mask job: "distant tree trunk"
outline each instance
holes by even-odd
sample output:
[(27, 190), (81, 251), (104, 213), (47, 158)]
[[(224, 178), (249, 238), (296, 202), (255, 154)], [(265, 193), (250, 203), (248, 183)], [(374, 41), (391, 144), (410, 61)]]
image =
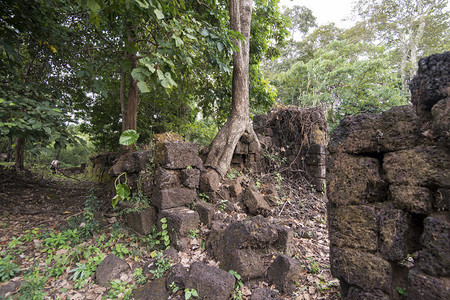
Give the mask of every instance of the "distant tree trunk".
[(16, 170), (23, 170), (24, 168), (24, 149), (26, 140), (24, 137), (20, 137), (16, 139), (15, 156), (15, 166)]
[(214, 169), (222, 176), (226, 173), (230, 165), (233, 154), (237, 144), (240, 138), (246, 129), (250, 132), (254, 134), (250, 121), (249, 114), (249, 57), (250, 29), (252, 10), (252, 0), (230, 0), (229, 4), (230, 20), (230, 26), (232, 30), (240, 32), (246, 40), (235, 40), (239, 50), (233, 53), (232, 101), (232, 109), (231, 114), (227, 121), (213, 140), (205, 165)]
[[(130, 82), (128, 92), (127, 102), (126, 117), (125, 130), (131, 129), (136, 130), (137, 128), (138, 100), (138, 90), (137, 81), (134, 80), (130, 73)], [(137, 65), (138, 60), (136, 54), (128, 54), (128, 57), (131, 63), (132, 69), (137, 68), (138, 64)]]
[[(138, 88), (137, 81), (135, 81), (130, 72), (129, 79), (129, 86), (128, 91), (127, 102), (126, 107), (124, 104), (125, 117), (125, 121), (124, 119), (125, 126), (122, 125), (122, 129), (126, 130), (130, 129), (135, 130), (137, 129), (137, 118), (139, 101), (138, 98)], [(138, 67), (138, 58), (137, 53), (133, 53), (127, 52), (125, 55), (129, 61), (131, 66), (131, 70), (132, 70)], [(131, 22), (128, 26), (129, 33), (128, 36), (128, 42), (131, 46), (131, 44), (135, 44), (136, 40), (136, 36), (133, 28)]]
[(12, 138), (13, 140), (12, 136), (10, 136), (8, 142), (7, 157), (6, 161), (9, 162), (13, 161), (12, 160)]
[(119, 95), (121, 107), (122, 123), (122, 132), (126, 130), (127, 115), (125, 99), (125, 88), (126, 78), (126, 74), (123, 70), (121, 73), (121, 77)]

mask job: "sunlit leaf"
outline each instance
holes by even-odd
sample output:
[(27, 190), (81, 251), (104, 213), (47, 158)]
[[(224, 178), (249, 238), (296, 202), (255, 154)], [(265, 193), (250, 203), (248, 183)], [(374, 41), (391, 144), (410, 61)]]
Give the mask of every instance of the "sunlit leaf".
[(160, 11), (162, 10), (156, 9), (155, 8), (154, 12), (157, 17), (159, 20), (164, 19), (164, 14)]
[(138, 139), (139, 138), (139, 134), (134, 130), (130, 129), (123, 132), (122, 133), (119, 140), (119, 144), (127, 146), (134, 144)]
[(147, 84), (143, 81), (139, 81), (137, 84), (138, 87), (141, 93), (148, 93), (152, 91), (148, 88)]

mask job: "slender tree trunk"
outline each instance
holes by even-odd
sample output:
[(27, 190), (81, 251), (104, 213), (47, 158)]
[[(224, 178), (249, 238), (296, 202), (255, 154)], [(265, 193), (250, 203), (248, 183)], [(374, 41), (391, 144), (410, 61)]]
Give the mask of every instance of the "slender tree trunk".
[(12, 136), (10, 136), (8, 142), (7, 157), (6, 161), (9, 162), (13, 161), (12, 160), (12, 138), (13, 140)]
[(15, 156), (15, 166), (16, 170), (23, 170), (24, 168), (24, 149), (26, 140), (24, 137), (20, 137), (16, 139)]
[(127, 116), (126, 104), (125, 95), (125, 90), (126, 74), (123, 70), (121, 73), (121, 77), (119, 94), (121, 107), (122, 123), (122, 132), (126, 130)]
[[(134, 80), (130, 73), (130, 82), (128, 92), (127, 102), (125, 130), (131, 129), (136, 130), (137, 128), (138, 100), (138, 90), (137, 81)], [(135, 54), (127, 54), (129, 59), (132, 67), (132, 69), (137, 68), (137, 58)]]
[(230, 0), (229, 4), (230, 16), (230, 26), (232, 30), (240, 32), (244, 37), (245, 41), (235, 40), (239, 50), (233, 53), (232, 101), (232, 109), (230, 117), (213, 140), (205, 165), (214, 169), (222, 176), (226, 173), (230, 165), (233, 154), (237, 144), (240, 138), (246, 129), (251, 133), (254, 133), (250, 123), (249, 114), (249, 55), (250, 27), (252, 11), (252, 0)]

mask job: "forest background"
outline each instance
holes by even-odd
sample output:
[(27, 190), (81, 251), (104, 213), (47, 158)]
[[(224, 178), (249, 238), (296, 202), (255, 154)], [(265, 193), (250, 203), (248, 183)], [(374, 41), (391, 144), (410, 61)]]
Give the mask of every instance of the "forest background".
[[(0, 153), (6, 153), (6, 160), (11, 161), (15, 152), (16, 167), (21, 168), (26, 163), (36, 162), (46, 164), (53, 159), (60, 159), (67, 166), (79, 165), (95, 152), (117, 151), (120, 133), (127, 129), (136, 129), (140, 134), (139, 144), (149, 143), (153, 134), (168, 131), (180, 132), (186, 139), (207, 146), (230, 115), (231, 108), (232, 54), (235, 47), (234, 40), (244, 40), (239, 32), (231, 30), (227, 1), (217, 0), (109, 0), (39, 0), (21, 1), (5, 0), (0, 3)], [(415, 72), (420, 57), (450, 50), (450, 16), (446, 0), (359, 0), (354, 2), (351, 18), (353, 26), (343, 29), (332, 23), (318, 26), (312, 11), (305, 6), (279, 7), (279, 0), (253, 0), (250, 48), (250, 116), (266, 112), (277, 106), (292, 105), (303, 107), (319, 106), (326, 110), (331, 131), (347, 115), (381, 112), (393, 106), (407, 104), (410, 98), (408, 84)]]

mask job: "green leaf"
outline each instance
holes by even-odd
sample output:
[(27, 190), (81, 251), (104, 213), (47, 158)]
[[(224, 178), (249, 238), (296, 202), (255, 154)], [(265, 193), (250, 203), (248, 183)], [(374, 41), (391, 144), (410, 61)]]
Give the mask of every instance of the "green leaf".
[(42, 128), (42, 123), (41, 122), (37, 122), (32, 125), (32, 129), (36, 129), (34, 130)]
[(161, 81), (165, 79), (165, 77), (162, 71), (158, 69), (157, 71), (158, 79)]
[(173, 35), (172, 37), (175, 41), (176, 47), (178, 47), (184, 44), (184, 43), (180, 37), (176, 35)]
[(147, 85), (144, 81), (139, 81), (137, 84), (138, 87), (142, 94), (143, 93), (149, 93), (150, 91), (150, 90)]
[(132, 70), (131, 74), (134, 80), (136, 80), (140, 81), (144, 79), (144, 75), (142, 71), (142, 68), (139, 67)]
[(92, 0), (88, 0), (87, 3), (88, 8), (92, 11), (95, 12), (101, 9), (100, 5), (96, 2), (98, 1)]
[(135, 0), (136, 4), (137, 2), (139, 6), (145, 9), (147, 9), (149, 7), (149, 3), (148, 3), (144, 0), (142, 2), (138, 0)]
[(158, 19), (159, 20), (164, 19), (164, 14), (160, 11), (162, 10), (156, 9), (155, 8), (154, 12)]
[(222, 51), (224, 48), (224, 46), (222, 42), (218, 42), (217, 45), (217, 49), (218, 47), (219, 52), (223, 52)]
[(139, 134), (134, 130), (130, 129), (123, 132), (122, 133), (119, 140), (119, 144), (127, 146), (134, 144), (138, 139), (139, 138)]
[(204, 29), (202, 29), (200, 33), (202, 35), (205, 37), (209, 35), (209, 34), (208, 30)]
[(122, 199), (126, 199), (130, 196), (131, 192), (131, 191), (127, 184), (125, 183), (121, 183), (116, 186), (116, 190), (117, 196), (118, 196)]

